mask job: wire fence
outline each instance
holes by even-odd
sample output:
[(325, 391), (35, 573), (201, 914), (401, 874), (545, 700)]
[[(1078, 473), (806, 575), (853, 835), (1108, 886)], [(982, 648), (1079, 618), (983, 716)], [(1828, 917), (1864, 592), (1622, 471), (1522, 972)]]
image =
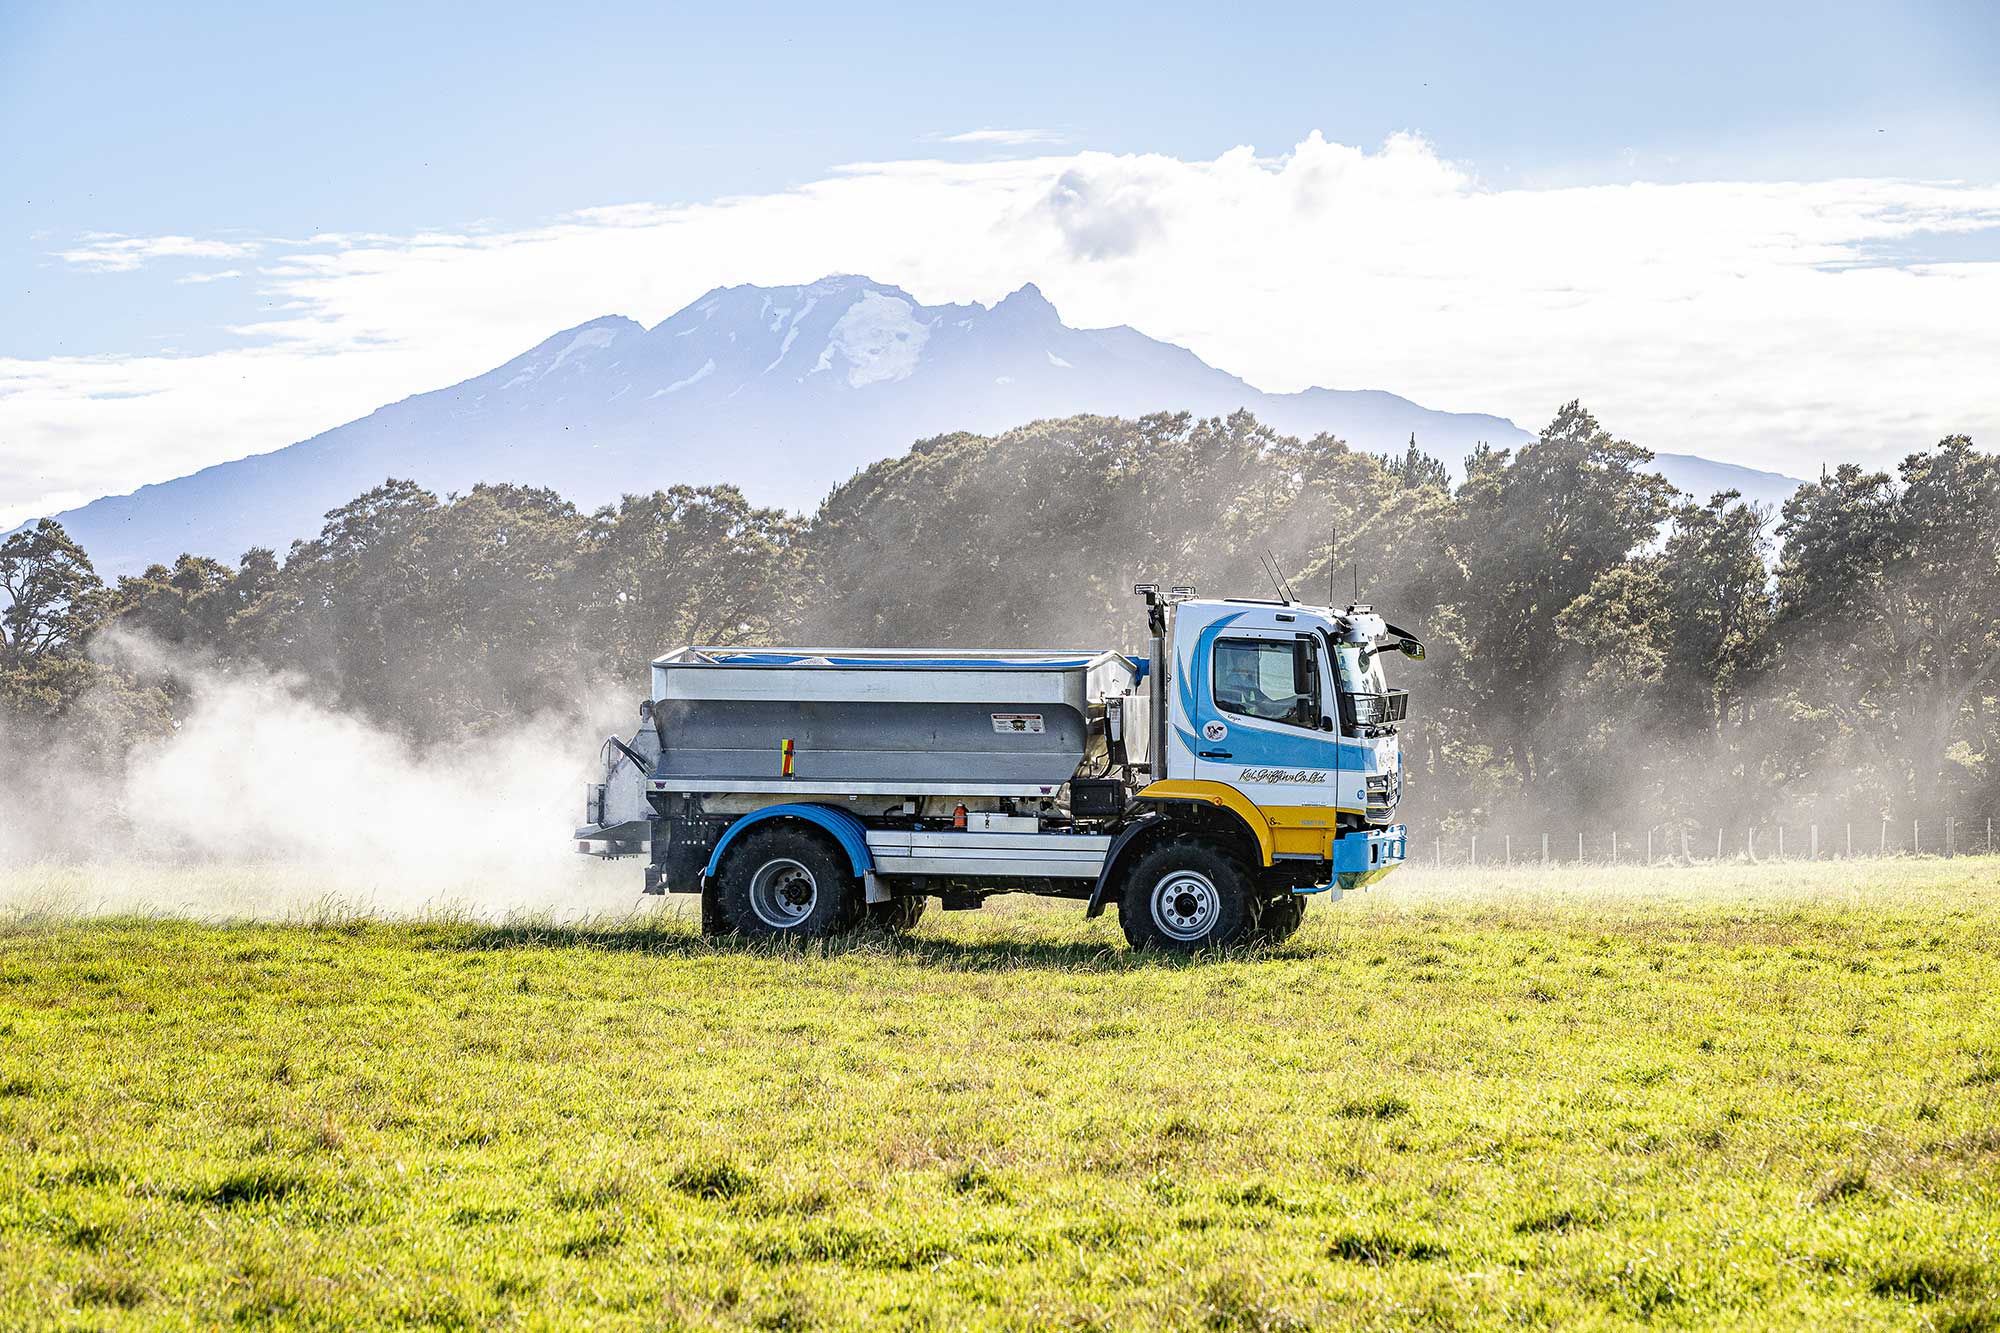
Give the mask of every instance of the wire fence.
[(1698, 862), (1851, 859), (1860, 857), (1993, 855), (1999, 848), (1995, 815), (1945, 815), (1927, 819), (1755, 824), (1704, 828), (1674, 824), (1636, 830), (1604, 826), (1567, 832), (1482, 832), (1432, 836), (1427, 847), (1421, 837), (1410, 839), (1409, 858), (1412, 862), (1447, 867), (1553, 864), (1689, 864)]

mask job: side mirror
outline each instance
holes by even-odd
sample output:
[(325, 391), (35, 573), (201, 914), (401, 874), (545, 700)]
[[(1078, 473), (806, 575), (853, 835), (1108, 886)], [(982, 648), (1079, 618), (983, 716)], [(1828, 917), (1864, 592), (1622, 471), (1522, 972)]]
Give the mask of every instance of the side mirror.
[(1336, 725), (1334, 719), (1329, 716), (1321, 716), (1319, 723), (1319, 729), (1326, 732), (1331, 732), (1335, 730)]
[(1407, 657), (1416, 661), (1423, 661), (1425, 657), (1425, 650), (1423, 645), (1413, 638), (1403, 637), (1398, 641), (1397, 648)]

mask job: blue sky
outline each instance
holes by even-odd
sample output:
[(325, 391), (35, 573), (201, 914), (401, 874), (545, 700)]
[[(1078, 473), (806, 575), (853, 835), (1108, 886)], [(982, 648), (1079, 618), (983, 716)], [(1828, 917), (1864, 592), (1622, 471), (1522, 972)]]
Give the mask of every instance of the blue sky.
[[(18, 365), (71, 358), (201, 358), (273, 336), (242, 331), (322, 299), (270, 276), (288, 246), (313, 239), (526, 233), (581, 211), (628, 204), (661, 210), (779, 194), (835, 178), (842, 163), (935, 161), (975, 166), (1062, 154), (1212, 163), (1240, 144), (1278, 158), (1313, 134), (1372, 153), (1396, 134), (1417, 134), (1475, 193), (1548, 199), (1575, 187), (1892, 180), (2000, 183), (2000, 8), (1988, 3), (1849, 4), (1136, 6), (1067, 4), (998, 7), (630, 6), (52, 6), (0, 3), (0, 328), (0, 356)], [(1944, 226), (1841, 239), (1902, 264), (2000, 259), (1980, 201)], [(0, 451), (72, 438), (87, 451), (107, 428), (79, 409), (71, 429), (43, 398), (29, 427), (0, 418)], [(1052, 277), (1032, 265), (955, 279), (911, 262), (938, 296)], [(0, 509), (75, 487), (0, 462)], [(245, 422), (228, 447), (345, 412), (366, 397), (358, 386), (309, 419)], [(1231, 368), (1254, 379), (1339, 379), (1243, 354)], [(130, 264), (107, 262), (104, 237), (170, 238)], [(405, 390), (447, 364), (417, 357), (377, 387)], [(1076, 280), (1072, 300), (1114, 317), (1117, 302)], [(1199, 343), (1221, 311), (1158, 333)], [(1507, 386), (1467, 383), (1465, 398), (1506, 396)], [(785, 262), (756, 262), (742, 280), (776, 276)]]

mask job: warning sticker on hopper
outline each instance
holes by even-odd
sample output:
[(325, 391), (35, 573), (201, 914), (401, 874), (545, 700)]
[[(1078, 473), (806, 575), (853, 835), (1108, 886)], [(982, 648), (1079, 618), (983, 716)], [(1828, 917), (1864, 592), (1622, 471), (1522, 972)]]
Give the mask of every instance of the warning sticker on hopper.
[(1043, 716), (1039, 714), (1025, 713), (995, 713), (991, 715), (993, 728), (996, 733), (1029, 733), (1040, 734), (1044, 732)]

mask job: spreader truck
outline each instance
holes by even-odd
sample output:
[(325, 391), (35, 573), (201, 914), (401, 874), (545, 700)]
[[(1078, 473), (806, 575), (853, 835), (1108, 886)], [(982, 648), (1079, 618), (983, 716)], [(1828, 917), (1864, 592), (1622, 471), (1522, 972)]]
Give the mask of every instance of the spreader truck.
[(1383, 660), (1393, 652), (1421, 661), (1423, 646), (1364, 605), (1313, 607), (1292, 600), (1198, 599), (1192, 589), (1142, 584), (1150, 653), (685, 647), (655, 659), (638, 734), (605, 741), (603, 781), (590, 785), (577, 848), (597, 856), (645, 856), (645, 892), (700, 894), (702, 930), (765, 937), (818, 937), (868, 923), (906, 930), (934, 897), (945, 911), (975, 908), (996, 893), (1023, 892), (1082, 900), (1093, 918), (1114, 904), (1129, 944), (1184, 952), (1290, 936), (1313, 895), (1332, 899), (1382, 878), (1405, 858), (1406, 828), (1393, 822), (1403, 783), (1398, 731), (1408, 694), (1387, 684)]

